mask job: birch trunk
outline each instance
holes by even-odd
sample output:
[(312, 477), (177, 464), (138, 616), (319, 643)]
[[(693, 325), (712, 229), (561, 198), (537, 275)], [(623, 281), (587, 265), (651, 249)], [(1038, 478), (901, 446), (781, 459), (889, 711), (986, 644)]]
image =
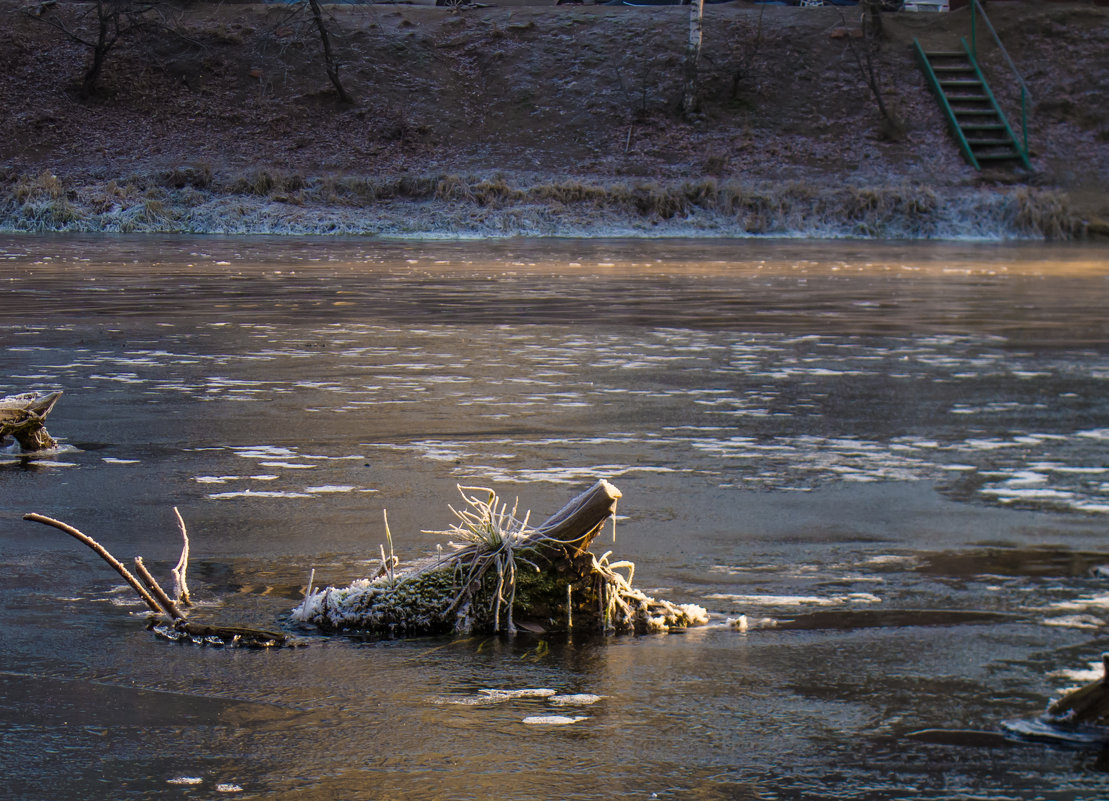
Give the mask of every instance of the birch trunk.
[(685, 88), (682, 101), (682, 113), (688, 120), (698, 109), (698, 67), (703, 35), (703, 20), (704, 0), (691, 0), (690, 8), (689, 34), (685, 62)]

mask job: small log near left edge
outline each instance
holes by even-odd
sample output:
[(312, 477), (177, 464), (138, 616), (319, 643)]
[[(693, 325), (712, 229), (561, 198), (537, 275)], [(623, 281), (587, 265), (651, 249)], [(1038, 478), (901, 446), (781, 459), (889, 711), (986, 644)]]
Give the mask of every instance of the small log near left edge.
[(24, 514), (24, 519), (49, 526), (68, 534), (93, 550), (123, 578), (153, 614), (149, 621), (150, 628), (158, 635), (171, 640), (218, 646), (273, 647), (295, 644), (293, 638), (282, 632), (239, 626), (222, 626), (189, 621), (180, 607), (189, 605), (187, 591), (180, 591), (185, 585), (185, 573), (187, 569), (188, 541), (182, 521), (180, 525), (185, 539), (182, 555), (174, 572), (177, 579), (176, 598), (170, 596), (147, 569), (141, 557), (135, 557), (136, 576), (96, 540), (64, 522), (36, 513)]
[(0, 441), (9, 436), (18, 442), (22, 450), (28, 453), (55, 449), (58, 443), (45, 429), (45, 420), (62, 394), (61, 390), (49, 393), (30, 392), (0, 398)]

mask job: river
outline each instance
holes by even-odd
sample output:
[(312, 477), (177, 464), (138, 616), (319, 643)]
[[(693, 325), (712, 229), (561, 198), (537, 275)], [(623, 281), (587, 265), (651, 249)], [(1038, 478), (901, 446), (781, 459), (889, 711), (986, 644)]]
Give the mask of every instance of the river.
[[(1109, 548), (1109, 251), (1088, 246), (776, 241), (613, 241), (375, 242), (343, 239), (25, 236), (0, 238), (0, 395), (36, 389), (66, 391), (47, 426), (64, 446), (50, 457), (0, 456), (0, 799), (616, 799), (1094, 799), (1109, 796), (1109, 753), (1003, 738), (1004, 722), (1035, 718), (1061, 689), (1089, 680), (1108, 641)], [(602, 476), (622, 490), (618, 522), (593, 547), (635, 562), (636, 585), (664, 598), (706, 606), (712, 624), (682, 633), (637, 637), (523, 635), (379, 642), (304, 634), (307, 647), (266, 651), (175, 645), (154, 636), (119, 578), (81, 544), (20, 517), (34, 511), (73, 523), (125, 560), (138, 553), (163, 577), (180, 550), (173, 508), (178, 507), (192, 535), (191, 588), (205, 620), (281, 627), (308, 583), (343, 585), (376, 569), (386, 508), (396, 550), (406, 561), (436, 552), (460, 483), (493, 486), (541, 518)], [(489, 697), (486, 689), (596, 695), (563, 708), (544, 697)], [(567, 726), (524, 721), (552, 714), (578, 718)], [(744, 633), (727, 623), (743, 614), (753, 626)]]

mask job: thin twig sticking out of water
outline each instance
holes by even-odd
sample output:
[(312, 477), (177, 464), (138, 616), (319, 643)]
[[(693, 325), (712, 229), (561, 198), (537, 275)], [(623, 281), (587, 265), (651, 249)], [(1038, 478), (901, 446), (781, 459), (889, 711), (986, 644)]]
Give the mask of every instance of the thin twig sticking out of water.
[(175, 580), (174, 597), (176, 601), (187, 607), (192, 605), (186, 578), (189, 555), (190, 543), (186, 527), (182, 517), (177, 507), (172, 507), (174, 512), (183, 541), (182, 551), (177, 564), (172, 571)]
[(389, 548), (389, 557), (387, 565), (387, 573), (389, 578), (390, 584), (395, 584), (395, 578), (394, 567), (396, 563), (396, 558), (394, 554), (393, 542), (387, 516), (387, 510), (383, 508), (383, 513), (385, 532)]

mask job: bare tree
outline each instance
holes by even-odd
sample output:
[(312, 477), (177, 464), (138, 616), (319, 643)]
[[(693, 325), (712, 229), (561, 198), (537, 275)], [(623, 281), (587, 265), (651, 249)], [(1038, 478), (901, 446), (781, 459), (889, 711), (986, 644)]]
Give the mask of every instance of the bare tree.
[(732, 68), (730, 97), (734, 100), (739, 97), (741, 88), (744, 82), (751, 79), (754, 66), (763, 42), (763, 25), (765, 5), (760, 7), (757, 25), (753, 36), (737, 42), (733, 45), (733, 54), (734, 64)]
[(56, 7), (43, 5), (38, 8), (40, 13), (31, 15), (58, 29), (71, 40), (86, 47), (90, 52), (89, 61), (81, 80), (81, 95), (86, 96), (96, 95), (100, 87), (100, 80), (104, 66), (109, 54), (124, 37), (149, 23), (155, 3), (136, 0), (97, 0), (90, 4), (67, 4), (79, 11), (71, 20), (58, 13)]
[(884, 37), (884, 33), (880, 15), (881, 9), (880, 0), (864, 0), (864, 8), (862, 29), (863, 37), (857, 40), (849, 36), (846, 41), (863, 79), (876, 103), (881, 119), (880, 131), (882, 138), (897, 142), (905, 136), (905, 124), (886, 102), (882, 89), (880, 58)]
[(353, 100), (344, 87), (340, 79), (339, 72), (340, 64), (335, 55), (331, 45), (331, 40), (319, 0), (307, 0), (316, 27), (321, 41), (325, 64), (325, 69), (329, 79), (337, 92), (341, 103), (352, 104)]

